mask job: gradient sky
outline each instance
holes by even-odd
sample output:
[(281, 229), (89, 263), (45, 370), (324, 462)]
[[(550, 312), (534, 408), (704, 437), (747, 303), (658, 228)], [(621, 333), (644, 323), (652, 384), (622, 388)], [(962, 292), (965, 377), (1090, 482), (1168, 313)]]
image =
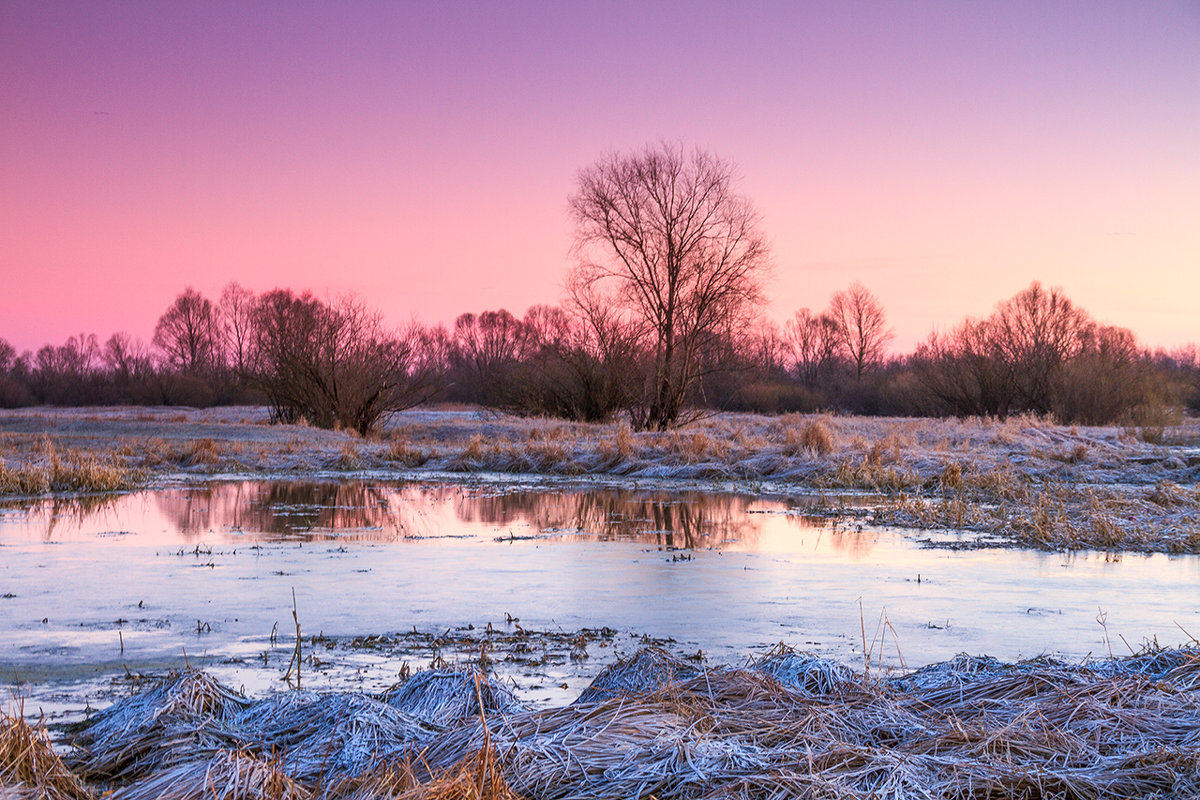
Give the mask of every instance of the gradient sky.
[(331, 296), (357, 292), (395, 321), (450, 322), (460, 312), (558, 302), (570, 263), (567, 201), (579, 170), (608, 150), (628, 150), (665, 138), (696, 145), (735, 161), (774, 248), (769, 314), (781, 321), (799, 307), (823, 308), (831, 293), (858, 279), (882, 299), (901, 351), (968, 315), (979, 316), (1036, 279), (1057, 286), (1103, 321), (1128, 326), (1154, 347), (1200, 341), (1200, 2), (707, 3), (691, 2), (400, 3), (58, 2), (0, 0), (0, 335), (21, 349), (62, 342), (71, 333), (124, 331), (148, 341), (157, 317), (187, 284), (214, 298), (230, 279), (257, 291), (285, 286)]

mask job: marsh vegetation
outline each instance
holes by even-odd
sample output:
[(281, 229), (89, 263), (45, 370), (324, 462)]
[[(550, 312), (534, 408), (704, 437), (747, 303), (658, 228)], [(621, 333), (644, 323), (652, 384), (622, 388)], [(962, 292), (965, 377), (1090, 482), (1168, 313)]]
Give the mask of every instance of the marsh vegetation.
[(611, 665), (571, 704), (533, 710), (484, 672), (439, 670), (413, 673), (379, 694), (290, 692), (249, 699), (198, 671), (156, 679), (88, 720), (67, 737), (65, 764), (25, 722), (5, 716), (0, 732), (0, 784), (10, 793), (77, 800), (105, 791), (124, 800), (159, 798), (601, 798), (817, 797), (864, 798), (1050, 797), (1075, 798), (1187, 797), (1200, 790), (1200, 656), (1195, 649), (1151, 650), (1124, 658), (1073, 664), (1046, 658), (1014, 663), (964, 656), (892, 678), (848, 668), (781, 646), (738, 667), (694, 665), (657, 648), (644, 649)]

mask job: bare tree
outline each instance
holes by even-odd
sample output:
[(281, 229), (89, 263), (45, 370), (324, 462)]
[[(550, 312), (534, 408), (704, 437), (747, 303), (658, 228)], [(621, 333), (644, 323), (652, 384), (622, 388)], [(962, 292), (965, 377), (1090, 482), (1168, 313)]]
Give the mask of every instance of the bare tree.
[(664, 430), (678, 421), (689, 390), (697, 379), (697, 357), (706, 340), (746, 312), (760, 296), (761, 282), (768, 267), (768, 251), (756, 211), (745, 197), (735, 192), (735, 168), (728, 162), (700, 150), (685, 153), (682, 145), (662, 143), (633, 154), (610, 153), (578, 174), (578, 190), (569, 200), (575, 227), (575, 254), (579, 260), (569, 280), (574, 296), (602, 296), (652, 349), (652, 365), (646, 386), (630, 396), (638, 398), (630, 411), (637, 428)]
[(892, 331), (886, 327), (886, 318), (881, 304), (861, 283), (855, 282), (846, 290), (837, 293), (832, 297), (828, 314), (836, 325), (839, 346), (855, 368), (856, 378), (860, 379), (866, 370), (881, 363), (884, 357), (887, 344), (892, 340)]
[(145, 374), (150, 371), (150, 359), (142, 342), (134, 339), (126, 332), (117, 332), (110, 336), (103, 347), (103, 360), (109, 372), (114, 378), (126, 381), (133, 377)]
[(525, 332), (525, 354), (521, 366), (513, 373), (508, 393), (513, 410), (525, 413), (547, 414), (581, 421), (599, 421), (609, 417), (624, 405), (619, 355), (612, 340), (603, 340), (591, 320), (579, 314), (572, 314), (559, 307), (535, 306), (528, 310), (523, 321)]
[(251, 360), (250, 348), (253, 342), (252, 333), (255, 302), (254, 293), (235, 282), (231, 282), (223, 288), (217, 309), (218, 324), (225, 361), (239, 378), (245, 375)]
[(0, 408), (15, 407), (32, 403), (34, 399), (27, 380), (28, 376), (29, 353), (19, 357), (14, 347), (4, 339), (0, 339)]
[(439, 339), (415, 325), (398, 336), (384, 329), (380, 316), (352, 297), (330, 306), (307, 294), (297, 296), (287, 290), (276, 290), (259, 297), (254, 314), (255, 348), (254, 379), (271, 401), (273, 420), (294, 423), (302, 418), (319, 427), (344, 427), (366, 435), (389, 414), (424, 402), (440, 389), (445, 356), (436, 345)]
[(575, 328), (575, 321), (561, 306), (535, 305), (528, 308), (522, 321), (526, 353), (533, 354), (547, 347), (559, 347), (571, 339)]
[(0, 375), (7, 373), (13, 366), (16, 362), (17, 356), (15, 348), (6, 340), (0, 338)]
[(1093, 324), (1087, 312), (1073, 305), (1059, 288), (1046, 289), (1035, 281), (1030, 287), (998, 305), (993, 318), (995, 342), (1005, 363), (1010, 370), (1024, 406), (1032, 410), (1045, 412), (1051, 409), (1055, 378), (1063, 364), (1081, 352)]
[(742, 329), (739, 336), (739, 331), (731, 331), (730, 336), (741, 356), (757, 371), (769, 374), (786, 372), (789, 355), (789, 347), (784, 334), (776, 322), (768, 319), (760, 319), (753, 325)]
[(1003, 361), (995, 341), (995, 325), (992, 319), (980, 321), (968, 319), (949, 334), (932, 334), (926, 343), (919, 346), (912, 361), (917, 379), (937, 405), (958, 416), (992, 416), (1005, 419), (1016, 403), (1011, 371)]
[(293, 423), (308, 415), (314, 402), (311, 381), (317, 358), (316, 351), (323, 304), (310, 294), (296, 295), (291, 290), (275, 289), (260, 296), (255, 305), (253, 328), (254, 336), (252, 380), (266, 395), (271, 407), (271, 417), (274, 422)]
[(785, 340), (790, 349), (796, 375), (804, 385), (810, 388), (816, 387), (821, 377), (834, 362), (839, 345), (838, 326), (828, 314), (816, 315), (807, 308), (801, 308), (785, 326)]
[(983, 321), (967, 320), (948, 335), (935, 335), (919, 348), (913, 360), (916, 377), (937, 406), (956, 414), (992, 415), (1002, 418), (1017, 410), (1051, 413), (1061, 422), (1107, 423), (1167, 404), (1169, 398), (1180, 394), (1155, 368), (1151, 358), (1139, 348), (1133, 333), (1125, 329), (1095, 324), (1084, 310), (1077, 307), (1056, 288), (1047, 290), (1035, 282), (1029, 288), (998, 304), (995, 312)]
[(1123, 417), (1129, 418), (1150, 406), (1157, 400), (1163, 404), (1158, 395), (1171, 393), (1170, 381), (1158, 373), (1149, 357), (1141, 351), (1132, 332), (1115, 326), (1093, 325), (1086, 329), (1079, 351), (1073, 358), (1063, 363), (1055, 377), (1053, 389), (1053, 413), (1060, 422), (1081, 422), (1087, 424), (1104, 424)]
[(210, 370), (215, 364), (219, 349), (219, 340), (217, 323), (212, 302), (198, 293), (195, 289), (189, 287), (176, 298), (168, 309), (159, 319), (153, 335), (153, 344), (161, 350), (167, 363), (187, 374), (198, 375)]

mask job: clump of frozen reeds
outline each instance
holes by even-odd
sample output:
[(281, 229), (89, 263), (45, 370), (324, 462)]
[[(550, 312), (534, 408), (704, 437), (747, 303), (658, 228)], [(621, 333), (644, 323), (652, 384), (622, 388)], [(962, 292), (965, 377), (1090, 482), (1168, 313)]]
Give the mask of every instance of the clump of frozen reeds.
[(653, 646), (642, 648), (632, 656), (619, 660), (605, 668), (580, 695), (577, 702), (588, 703), (615, 697), (654, 693), (672, 684), (689, 679), (699, 673), (699, 667), (685, 661), (662, 648)]
[(325, 796), (342, 800), (521, 800), (521, 796), (508, 785), (495, 747), (488, 743), (484, 747), (469, 754), (447, 768), (431, 770), (423, 760), (408, 758), (379, 765), (363, 775), (334, 786)]
[(845, 665), (798, 651), (782, 642), (768, 652), (750, 663), (751, 668), (769, 674), (781, 683), (808, 693), (824, 695), (840, 691), (850, 686), (857, 686), (860, 681), (857, 675)]
[(157, 681), (150, 687), (98, 713), (83, 730), (70, 740), (79, 749), (71, 760), (73, 768), (87, 780), (131, 779), (195, 757), (201, 753), (236, 747), (238, 743), (228, 724), (251, 703), (243, 696), (223, 686), (206, 673), (189, 670)]
[(29, 798), (39, 800), (90, 800), (94, 796), (64, 764), (53, 748), (43, 728), (35, 728), (26, 723), (19, 710), (13, 716), (0, 711), (0, 798)]
[(363, 773), (378, 761), (398, 757), (414, 745), (426, 741), (436, 728), (423, 720), (370, 697), (352, 693), (313, 694), (289, 693), (268, 698), (249, 707), (233, 721), (241, 740), (265, 751), (280, 754), (286, 773), (305, 783), (320, 781), (329, 783)]
[(159, 772), (115, 791), (111, 796), (112, 800), (308, 800), (313, 793), (288, 776), (277, 761), (261, 759), (251, 754), (235, 751), (220, 751), (207, 760), (199, 760), (181, 764)]
[(484, 715), (515, 713), (525, 709), (508, 688), (475, 671), (446, 669), (419, 671), (385, 691), (380, 698), (388, 705), (436, 725), (447, 726)]
[(561, 798), (692, 797), (705, 790), (715, 796), (918, 797), (1064, 798), (1190, 796), (1200, 789), (1199, 701), (1194, 693), (1155, 683), (1118, 665), (1106, 673), (1044, 659), (1008, 665), (988, 659), (959, 659), (890, 685), (852, 682), (847, 690), (822, 696), (791, 690), (759, 671), (709, 670), (659, 693), (611, 697), (594, 703), (515, 715), (489, 725), (450, 731), (426, 752), (432, 763), (444, 763), (489, 737), (504, 755), (505, 774), (512, 788), (530, 795)]
[(676, 790), (659, 796), (678, 796), (681, 787), (694, 791), (702, 785), (699, 770), (686, 768), (689, 757), (702, 769), (704, 763), (687, 748), (702, 736), (689, 732), (690, 721), (664, 706), (663, 702), (647, 695), (639, 697), (615, 697), (605, 701), (510, 716), (486, 729), (480, 722), (448, 732), (423, 754), (430, 764), (444, 768), (459, 761), (464, 753), (478, 752), (489, 741), (504, 755), (504, 777), (513, 790), (527, 796), (565, 798), (616, 798), (645, 797), (671, 787)]
[[(486, 682), (469, 673), (435, 673), (387, 692), (411, 714), (360, 694), (285, 693), (252, 704), (205, 689), (185, 710), (211, 714), (240, 745), (209, 750), (203, 744), (150, 773), (138, 775), (139, 760), (108, 780), (125, 785), (115, 800), (165, 798), (304, 798), (310, 791), (323, 800), (509, 800), (520, 795), (568, 800), (654, 796), (663, 800), (728, 797), (919, 798), (1115, 798), (1200, 796), (1200, 648), (1148, 649), (1134, 656), (1072, 664), (1045, 657), (1010, 664), (986, 657), (963, 657), (870, 683), (852, 671), (780, 645), (743, 669), (697, 667), (650, 647), (614, 666), (574, 704), (531, 712), (484, 695)], [(172, 705), (170, 686), (156, 685), (113, 717), (142, 714), (141, 723), (111, 728), (112, 737), (170, 722), (159, 710)], [(27, 787), (28, 779), (3, 776), (2, 785)]]

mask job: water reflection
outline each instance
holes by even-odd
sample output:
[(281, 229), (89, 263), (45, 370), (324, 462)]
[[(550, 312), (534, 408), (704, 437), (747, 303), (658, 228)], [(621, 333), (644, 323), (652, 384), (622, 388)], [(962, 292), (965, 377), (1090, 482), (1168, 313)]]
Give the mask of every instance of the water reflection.
[[(1195, 587), (1200, 581), (1200, 559), (1194, 556), (1109, 559), (1089, 552), (1072, 556), (1015, 550), (926, 550), (916, 537), (868, 528), (811, 524), (802, 501), (627, 489), (574, 489), (504, 485), (307, 482), (236, 482), (143, 492), (81, 503), (39, 502), (30, 510), (0, 511), (0, 672), (47, 669), (47, 665), (162, 664), (182, 653), (207, 653), (249, 664), (274, 644), (269, 633), (288, 627), (296, 594), (306, 631), (349, 637), (412, 629), (433, 630), (519, 618), (525, 627), (555, 631), (604, 626), (672, 638), (731, 662), (753, 648), (781, 640), (862, 663), (861, 641), (872, 642), (871, 621), (883, 613), (909, 664), (920, 665), (969, 651), (1011, 658), (1055, 649), (1073, 656), (1106, 651), (1109, 632), (1135, 643), (1155, 636), (1163, 643), (1179, 641), (1179, 627), (1200, 630)], [(694, 548), (685, 554), (659, 552), (666, 547)]]
[(555, 493), (535, 492), (461, 498), (456, 505), (459, 518), (464, 521), (501, 525), (521, 522), (544, 532), (559, 532), (564, 535), (586, 534), (603, 541), (633, 540), (664, 547), (681, 548), (715, 547), (756, 537), (759, 525), (747, 512), (756, 500), (741, 496), (717, 496), (698, 494), (649, 494), (628, 490), (614, 489), (601, 491)]
[(124, 496), (106, 494), (76, 497), (53, 497), (31, 503), (27, 498), (0, 501), (0, 514), (8, 513), (20, 517), (41, 520), (45, 525), (43, 540), (54, 541), (56, 529), (61, 525), (74, 528), (82, 527), (90, 521), (103, 518), (118, 508)]
[(288, 539), (315, 541), (336, 538), (360, 538), (372, 540), (391, 540), (397, 538), (393, 531), (405, 529), (405, 514), (389, 502), (396, 491), (378, 484), (330, 482), (242, 482), (210, 485), (201, 489), (156, 494), (155, 501), (184, 539), (191, 540), (219, 530), (259, 535), (268, 540)]
[[(131, 526), (141, 535), (157, 528), (184, 543), (227, 539), (264, 541), (349, 541), (380, 542), (469, 536), (520, 539), (586, 539), (596, 541), (633, 541), (662, 548), (693, 549), (735, 546), (754, 549), (768, 517), (787, 519), (791, 527), (822, 527), (827, 520), (807, 513), (798, 501), (764, 500), (750, 496), (620, 489), (555, 490), (489, 486), (483, 488), (449, 484), (391, 485), (374, 482), (309, 481), (299, 482), (246, 481), (210, 484), (204, 487), (146, 492), (96, 501), (49, 500), (28, 510), (27, 522), (44, 524), (43, 537), (47, 542), (95, 533), (106, 525)], [(870, 547), (870, 538), (834, 530), (835, 545), (861, 552)]]

